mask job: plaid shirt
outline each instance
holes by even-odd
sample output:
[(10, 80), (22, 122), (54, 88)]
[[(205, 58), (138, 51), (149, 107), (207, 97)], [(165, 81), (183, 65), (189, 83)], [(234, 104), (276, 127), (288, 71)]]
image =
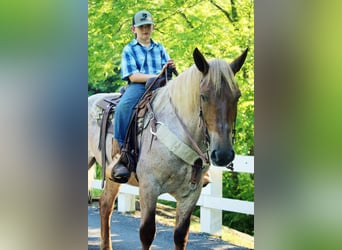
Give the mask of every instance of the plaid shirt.
[(128, 76), (138, 72), (145, 74), (159, 74), (163, 66), (170, 58), (165, 49), (160, 43), (156, 43), (151, 38), (151, 44), (149, 48), (143, 46), (135, 39), (124, 48), (122, 55), (121, 68), (121, 72), (122, 80), (129, 81)]

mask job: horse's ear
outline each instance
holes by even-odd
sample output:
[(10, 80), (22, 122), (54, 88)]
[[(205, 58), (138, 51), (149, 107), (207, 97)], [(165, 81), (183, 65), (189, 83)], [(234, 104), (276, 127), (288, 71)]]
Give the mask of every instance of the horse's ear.
[(209, 69), (209, 65), (205, 58), (197, 48), (196, 47), (193, 53), (193, 57), (195, 64), (200, 71), (205, 75), (208, 73)]
[(246, 48), (243, 53), (230, 64), (230, 66), (234, 74), (235, 75), (241, 68), (244, 63), (249, 49), (247, 48)]

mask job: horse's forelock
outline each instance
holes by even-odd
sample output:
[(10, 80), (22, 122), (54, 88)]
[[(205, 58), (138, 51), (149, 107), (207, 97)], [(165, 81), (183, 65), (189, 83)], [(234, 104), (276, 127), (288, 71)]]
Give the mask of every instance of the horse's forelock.
[(215, 59), (209, 62), (210, 68), (209, 72), (210, 76), (210, 81), (214, 86), (215, 90), (217, 94), (220, 94), (222, 87), (224, 87), (223, 82), (227, 83), (230, 91), (234, 96), (236, 95), (238, 91), (238, 87), (235, 81), (235, 78), (233, 73), (229, 65), (226, 61), (218, 59)]

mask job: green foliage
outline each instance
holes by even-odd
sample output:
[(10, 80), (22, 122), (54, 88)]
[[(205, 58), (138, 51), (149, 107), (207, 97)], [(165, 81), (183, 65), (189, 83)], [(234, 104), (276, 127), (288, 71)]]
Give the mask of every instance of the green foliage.
[(102, 168), (97, 162), (96, 165), (96, 170), (95, 179), (99, 179), (102, 180)]
[[(254, 175), (246, 173), (224, 172), (223, 175), (223, 198), (230, 198), (248, 201), (254, 201)], [(224, 225), (252, 235), (254, 235), (254, 215), (248, 215), (223, 211), (223, 223)]]
[(253, 215), (249, 215), (224, 211), (223, 212), (223, 225), (233, 228), (241, 232), (246, 233), (250, 235), (254, 235), (254, 217)]
[[(254, 155), (254, 0), (229, 1), (225, 0), (177, 0), (173, 1), (165, 0), (148, 1), (126, 0), (89, 0), (88, 5), (88, 95), (100, 92), (113, 92), (126, 83), (120, 79), (120, 70), (121, 54), (124, 46), (132, 40), (134, 36), (130, 29), (133, 14), (142, 9), (148, 10), (152, 13), (156, 26), (152, 36), (154, 40), (162, 43), (176, 63), (178, 72), (183, 71), (193, 64), (192, 53), (197, 46), (207, 58), (221, 58), (230, 62), (239, 55), (248, 46), (249, 52), (246, 61), (241, 71), (236, 75), (236, 79), (242, 93), (238, 107), (236, 142), (234, 146), (237, 154), (244, 155)], [(242, 174), (237, 177), (238, 182), (234, 183), (232, 176), (224, 177), (223, 183), (225, 195), (234, 198), (246, 198), (250, 200), (253, 196), (254, 179)], [(243, 219), (241, 214), (227, 215), (224, 211), (224, 221), (231, 220), (231, 225), (244, 224), (248, 232), (253, 232), (252, 219)]]
[(153, 39), (162, 43), (176, 63), (179, 72), (183, 71), (193, 64), (192, 53), (195, 47), (199, 48), (207, 58), (222, 58), (230, 62), (242, 52), (244, 48), (249, 47), (250, 51), (242, 70), (236, 76), (242, 95), (240, 99), (237, 121), (237, 139), (235, 147), (237, 154), (248, 155), (253, 154), (254, 136), (254, 73), (253, 69), (254, 55), (254, 2), (250, 0), (231, 1), (223, 0), (205, 0), (175, 1), (159, 0), (155, 1), (111, 0), (94, 0), (88, 2), (88, 91), (89, 95), (100, 92), (113, 92), (126, 83), (121, 80), (120, 73), (121, 54), (124, 46), (134, 38), (133, 34), (130, 30), (132, 17), (137, 10), (146, 9), (152, 13), (156, 26), (153, 35)]
[(91, 188), (91, 195), (93, 199), (96, 198), (98, 198), (102, 195), (103, 191), (102, 189), (97, 189), (93, 188), (92, 190)]

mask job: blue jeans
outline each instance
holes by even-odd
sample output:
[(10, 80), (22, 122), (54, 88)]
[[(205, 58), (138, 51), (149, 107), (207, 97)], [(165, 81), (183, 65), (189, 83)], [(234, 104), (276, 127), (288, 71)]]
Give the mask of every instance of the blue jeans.
[(145, 91), (145, 83), (130, 83), (127, 88), (125, 92), (121, 98), (115, 110), (114, 119), (114, 138), (119, 142), (120, 148), (123, 146), (126, 134), (133, 111), (134, 108), (144, 93)]

